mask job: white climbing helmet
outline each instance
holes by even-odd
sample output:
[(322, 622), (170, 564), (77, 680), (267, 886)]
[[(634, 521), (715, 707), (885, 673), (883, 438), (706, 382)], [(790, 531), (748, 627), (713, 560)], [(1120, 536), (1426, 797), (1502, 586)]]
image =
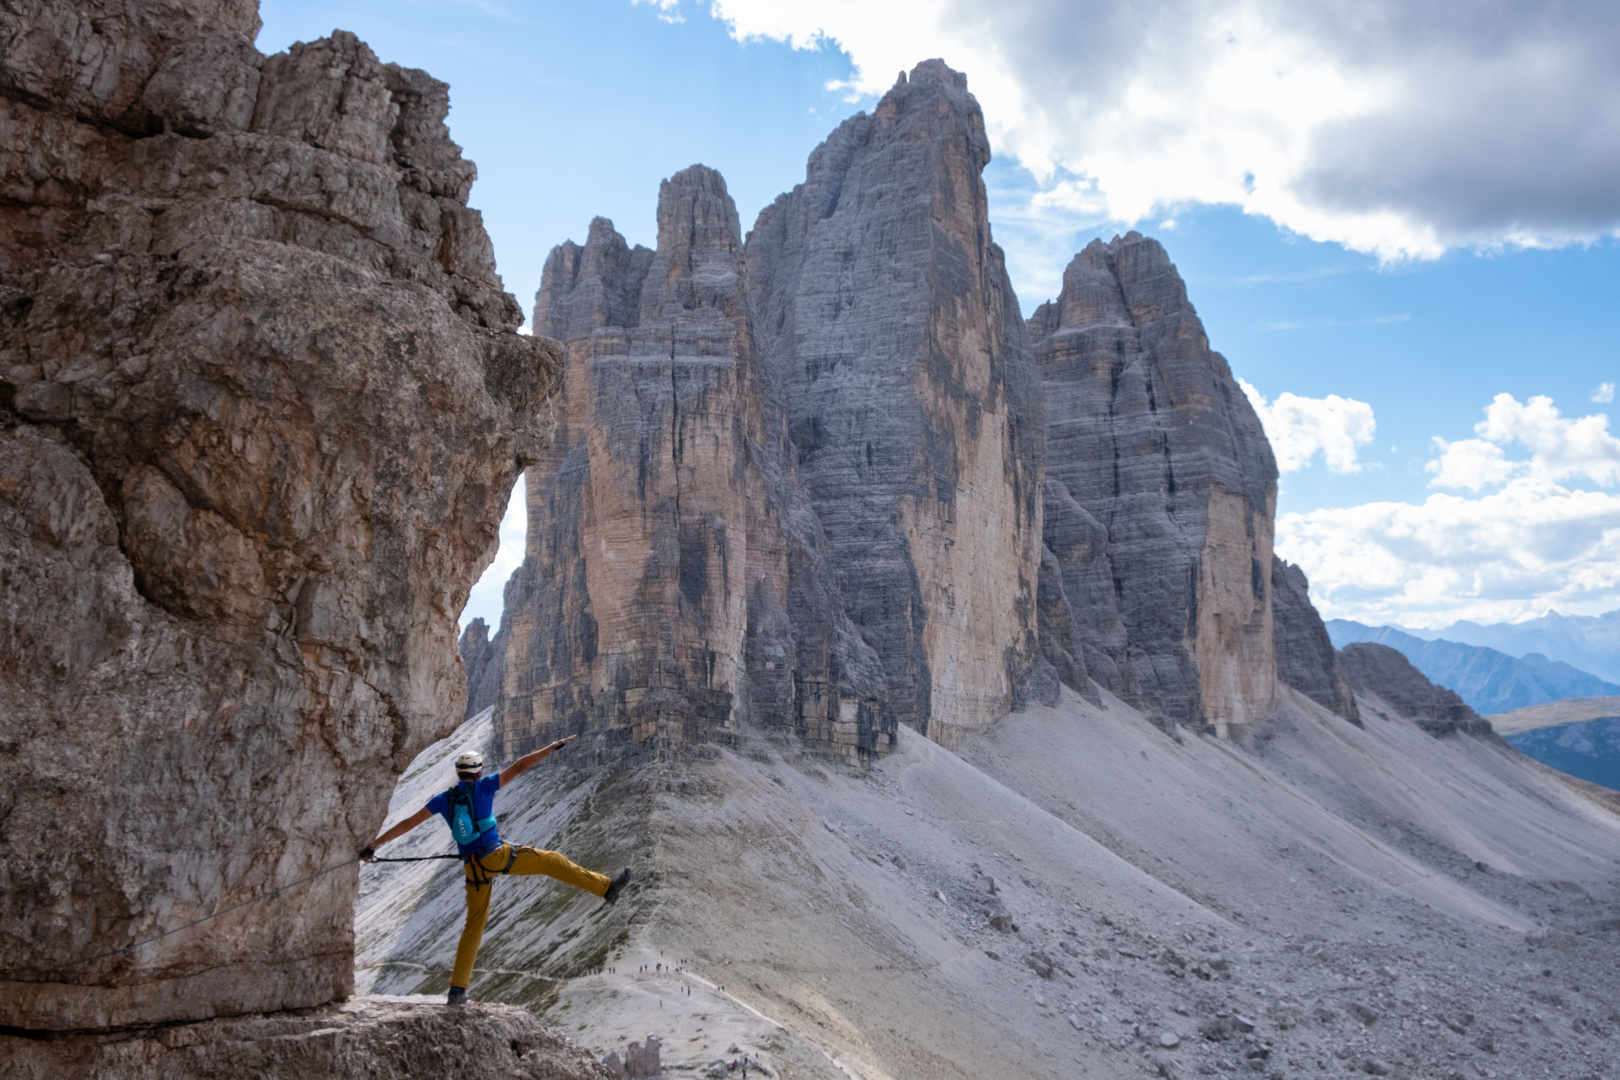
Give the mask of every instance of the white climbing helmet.
[(473, 750), (466, 750), (459, 754), (455, 765), (457, 773), (472, 773), (481, 771), (486, 763), (482, 754)]

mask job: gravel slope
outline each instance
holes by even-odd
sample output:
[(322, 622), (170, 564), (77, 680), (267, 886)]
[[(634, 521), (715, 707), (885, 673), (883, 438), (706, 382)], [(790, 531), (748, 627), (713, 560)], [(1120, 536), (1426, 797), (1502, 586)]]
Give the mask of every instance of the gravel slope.
[[(1433, 738), (1364, 696), (1362, 730), (1289, 693), (1268, 736), (1245, 746), (1184, 734), (1179, 743), (1106, 694), (1099, 708), (1066, 693), (1060, 705), (1011, 715), (954, 754), (904, 730), (897, 750), (863, 778), (757, 738), (732, 755), (624, 774), (570, 774), (549, 764), (508, 793), (512, 834), (533, 843), (600, 847), (604, 861), (629, 860), (639, 879), (616, 910), (587, 905), (541, 882), (501, 882), (474, 997), (528, 1000), (601, 1052), (656, 1032), (679, 1076), (749, 1052), (775, 1075), (879, 1078), (1192, 1076), (1196, 1075), (1613, 1078), (1619, 1040), (1620, 816), (1494, 739)], [(453, 952), (461, 899), (415, 865), (368, 886), (360, 907), (361, 981), (381, 991), (433, 986)], [(407, 813), (433, 786), (414, 768), (396, 806)], [(478, 732), (439, 748), (442, 762)]]

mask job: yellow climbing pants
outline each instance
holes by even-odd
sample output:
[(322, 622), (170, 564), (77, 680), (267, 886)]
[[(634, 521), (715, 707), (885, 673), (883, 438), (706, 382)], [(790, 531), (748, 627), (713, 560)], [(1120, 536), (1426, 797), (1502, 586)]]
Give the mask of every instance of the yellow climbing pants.
[(611, 881), (610, 877), (580, 867), (558, 852), (507, 844), (503, 844), (465, 863), (467, 918), (460, 938), (450, 985), (464, 989), (468, 987), (488, 914), (494, 877), (502, 874), (531, 875), (542, 874), (597, 896), (605, 895)]

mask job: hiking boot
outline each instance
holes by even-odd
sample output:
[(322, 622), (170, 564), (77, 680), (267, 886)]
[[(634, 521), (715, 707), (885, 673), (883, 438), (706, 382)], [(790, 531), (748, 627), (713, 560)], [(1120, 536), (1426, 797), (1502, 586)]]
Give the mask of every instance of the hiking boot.
[(624, 868), (616, 877), (612, 879), (603, 897), (604, 902), (611, 905), (615, 903), (619, 894), (630, 880), (631, 872), (628, 868)]
[(449, 991), (446, 1004), (449, 1006), (463, 1006), (468, 1003), (467, 992), (466, 988), (452, 987)]

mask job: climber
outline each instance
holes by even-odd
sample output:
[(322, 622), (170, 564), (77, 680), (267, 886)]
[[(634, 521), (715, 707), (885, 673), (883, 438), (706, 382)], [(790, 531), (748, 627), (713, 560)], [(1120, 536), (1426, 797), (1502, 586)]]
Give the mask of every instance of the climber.
[(530, 768), (577, 737), (572, 735), (520, 757), (498, 774), (482, 777), (485, 762), (482, 754), (471, 750), (459, 754), (455, 765), (459, 783), (429, 800), (424, 808), (390, 828), (359, 853), (368, 862), (375, 856), (375, 849), (412, 830), (436, 813), (447, 820), (465, 866), (467, 917), (458, 946), (447, 1004), (463, 1006), (488, 913), (494, 874), (546, 875), (602, 898), (612, 905), (631, 877), (627, 867), (614, 878), (582, 868), (560, 853), (504, 843), (499, 835), (493, 810), (494, 794)]

